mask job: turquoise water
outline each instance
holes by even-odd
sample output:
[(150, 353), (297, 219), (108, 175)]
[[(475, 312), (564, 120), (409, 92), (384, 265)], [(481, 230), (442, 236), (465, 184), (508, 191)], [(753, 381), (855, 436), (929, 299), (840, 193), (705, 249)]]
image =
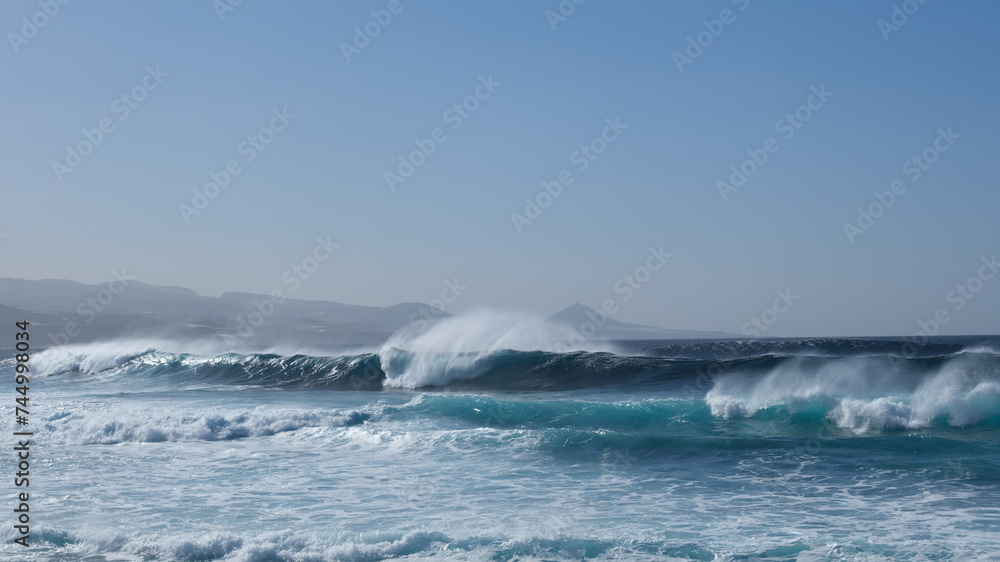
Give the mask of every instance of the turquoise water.
[[(400, 357), (395, 350), (337, 355), (202, 355), (95, 345), (52, 350), (33, 356), (32, 548), (16, 547), (12, 527), (6, 524), (0, 556), (13, 560), (658, 560), (995, 559), (1000, 549), (1000, 359), (998, 338), (936, 340), (912, 353), (900, 353), (900, 342), (881, 340), (807, 340), (772, 342), (654, 342), (624, 344), (614, 353), (499, 352), (471, 357)], [(0, 374), (9, 381), (14, 369), (7, 353)]]

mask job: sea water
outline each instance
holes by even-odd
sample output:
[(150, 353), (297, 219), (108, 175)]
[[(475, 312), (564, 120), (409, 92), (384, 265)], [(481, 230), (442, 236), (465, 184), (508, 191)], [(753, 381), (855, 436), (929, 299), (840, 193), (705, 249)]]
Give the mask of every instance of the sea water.
[[(520, 560), (898, 560), (996, 559), (1000, 550), (1000, 337), (938, 338), (919, 345), (892, 339), (842, 339), (619, 342), (592, 349), (557, 351), (531, 341), (497, 341), (486, 349), (398, 347), (323, 353), (214, 353), (177, 343), (107, 342), (49, 349), (31, 356), (31, 548), (16, 545), (12, 451), (4, 462), (7, 485), (0, 556), (3, 560), (230, 560), (237, 561)], [(0, 380), (8, 381), (5, 431), (14, 432), (14, 353), (5, 351), (0, 362)]]

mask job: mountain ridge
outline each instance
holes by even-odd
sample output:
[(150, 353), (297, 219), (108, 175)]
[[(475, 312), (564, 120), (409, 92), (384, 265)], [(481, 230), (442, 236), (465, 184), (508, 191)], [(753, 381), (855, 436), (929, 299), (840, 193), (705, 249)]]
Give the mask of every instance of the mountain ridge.
[[(270, 295), (233, 291), (212, 298), (183, 287), (150, 285), (123, 277), (116, 281), (94, 284), (58, 279), (35, 280), (0, 278), (0, 321), (29, 319), (46, 332), (45, 343), (61, 344), (124, 337), (197, 337), (262, 346), (284, 343), (307, 345), (342, 344), (346, 345), (382, 343), (394, 333), (407, 326), (425, 325), (426, 318), (444, 319), (453, 316), (426, 304), (406, 302), (384, 307), (347, 304), (333, 301), (286, 298), (277, 303)], [(734, 337), (725, 333), (669, 330), (617, 321), (578, 302), (549, 317), (551, 321), (584, 330), (592, 339), (652, 339)], [(586, 326), (589, 321), (595, 325), (593, 332)]]
[(569, 326), (581, 331), (581, 327), (591, 324), (596, 331), (592, 337), (596, 339), (688, 339), (711, 338), (731, 338), (735, 335), (722, 332), (664, 329), (645, 325), (618, 321), (608, 315), (579, 303), (574, 304), (550, 316), (548, 321), (557, 322)]

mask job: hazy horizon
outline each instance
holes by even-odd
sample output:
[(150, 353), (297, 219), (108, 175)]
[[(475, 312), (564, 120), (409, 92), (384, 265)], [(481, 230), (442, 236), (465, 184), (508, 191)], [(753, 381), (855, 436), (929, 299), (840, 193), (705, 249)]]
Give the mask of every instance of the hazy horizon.
[(849, 1), (832, 6), (777, 6), (745, 0), (620, 6), (588, 2), (573, 7), (523, 2), (476, 6), (454, 1), (430, 5), (404, 0), (387, 17), (388, 0), (353, 5), (240, 3), (63, 5), (31, 34), (37, 2), (12, 2), (4, 19), (8, 42), (3, 59), (9, 81), (0, 98), (12, 111), (0, 117), (8, 133), (2, 141), (4, 215), (0, 220), (0, 276), (103, 282), (122, 267), (146, 284), (187, 287), (203, 295), (292, 289), (291, 297), (373, 306), (430, 302), (452, 283), (465, 287), (447, 310), (453, 314), (484, 306), (550, 315), (577, 301), (597, 310), (610, 300), (618, 321), (681, 329), (740, 333), (743, 324), (773, 308), (780, 290), (798, 297), (763, 336), (911, 335), (944, 310), (940, 334), (1000, 333), (1000, 290), (993, 278), (999, 200), (992, 160), (998, 146), (994, 59), (1000, 39), (990, 30), (1000, 7), (983, 2), (954, 5), (930, 2), (901, 17), (890, 2)]
[[(384, 306), (350, 302), (332, 301), (325, 299), (299, 299), (287, 297), (291, 300), (374, 308), (390, 308), (401, 305), (417, 305), (419, 311), (432, 306), (442, 311), (443, 316), (432, 315), (418, 312), (418, 323), (423, 331), (423, 319), (436, 319), (448, 316), (465, 317), (478, 317), (483, 322), (488, 322), (491, 315), (500, 318), (510, 314), (523, 314), (538, 320), (547, 319), (553, 329), (562, 326), (575, 329), (575, 337), (579, 337), (581, 325), (596, 319), (603, 325), (606, 321), (621, 322), (616, 313), (604, 313), (600, 307), (592, 307), (578, 302), (566, 303), (550, 313), (533, 311), (525, 309), (503, 309), (482, 305), (454, 313), (446, 312), (450, 304), (439, 297), (423, 303), (411, 301), (403, 301)], [(678, 339), (693, 338), (717, 339), (722, 337), (737, 339), (813, 339), (836, 338), (877, 338), (900, 339), (913, 342), (926, 340), (924, 336), (952, 336), (957, 337), (997, 335), (992, 333), (957, 333), (953, 334), (931, 333), (932, 317), (923, 322), (916, 333), (877, 334), (873, 333), (849, 334), (800, 334), (796, 336), (785, 336), (766, 334), (759, 330), (761, 324), (765, 325), (762, 315), (748, 319), (737, 331), (715, 330), (691, 330), (683, 326), (671, 326), (648, 324), (642, 322), (626, 323), (635, 326), (642, 326), (676, 332), (691, 332), (686, 335), (669, 336)], [(144, 285), (159, 288), (191, 291), (199, 298), (219, 299), (226, 295), (247, 294), (261, 297), (265, 301), (268, 294), (237, 291), (227, 291), (217, 294), (204, 294), (187, 287), (151, 285), (139, 282)], [(108, 282), (93, 284), (67, 279), (18, 279), (14, 280), (32, 282), (47, 281), (79, 283), (91, 288), (94, 295), (109, 287)], [(589, 308), (594, 314), (577, 311), (574, 322), (559, 321), (553, 322), (559, 314), (572, 311), (579, 306)], [(87, 308), (87, 314), (80, 317), (89, 323), (92, 319), (92, 305), (85, 299), (76, 304)], [(101, 339), (128, 341), (128, 336), (105, 334)], [(17, 301), (0, 297), (0, 305), (17, 307)], [(175, 335), (166, 336), (165, 341), (174, 340), (177, 344), (186, 338)], [(387, 335), (405, 331), (406, 326), (400, 325), (399, 329), (388, 330)], [(156, 338), (155, 334), (146, 333), (143, 338)], [(245, 312), (251, 312), (254, 308), (247, 304)], [(33, 310), (39, 307), (25, 306), (23, 310)], [(416, 325), (411, 317), (409, 329)], [(649, 339), (649, 333), (639, 339)], [(15, 278), (0, 278), (1, 281)], [(118, 294), (130, 295), (124, 291)], [(633, 339), (623, 336), (619, 339)], [(334, 344), (343, 342), (330, 341)], [(605, 334), (602, 339), (609, 338)]]

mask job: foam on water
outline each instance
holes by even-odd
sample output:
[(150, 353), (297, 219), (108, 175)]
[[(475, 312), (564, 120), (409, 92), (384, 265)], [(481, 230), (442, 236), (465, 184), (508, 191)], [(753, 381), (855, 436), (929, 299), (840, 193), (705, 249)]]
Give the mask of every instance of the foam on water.
[[(389, 339), (380, 351), (386, 387), (417, 388), (429, 386), (444, 386), (454, 381), (474, 378), (481, 373), (481, 367), (485, 360), (503, 351), (536, 351), (554, 353), (564, 353), (572, 351), (615, 351), (611, 343), (585, 341), (570, 327), (552, 323), (535, 314), (503, 312), (481, 309), (464, 315), (453, 317), (437, 322), (424, 331), (413, 328), (402, 330)], [(400, 352), (407, 352), (409, 360), (399, 362)]]
[(305, 428), (328, 428), (352, 426), (362, 423), (370, 417), (370, 412), (352, 410), (348, 411), (259, 407), (251, 409), (218, 408), (210, 410), (202, 409), (126, 408), (119, 404), (91, 403), (60, 408), (41, 423), (48, 444), (80, 445), (97, 444), (114, 444), (130, 442), (219, 441), (272, 436)]
[[(16, 546), (12, 525), (0, 525), (0, 560), (292, 562), (407, 560), (913, 560), (988, 559), (1000, 550), (1000, 436), (1000, 358), (996, 338), (935, 338), (911, 356), (898, 341), (853, 339), (623, 343), (618, 351), (594, 343), (562, 348), (567, 334), (529, 317), (482, 314), (469, 321), (446, 321), (421, 333), (399, 334), (383, 349), (323, 352), (210, 349), (152, 340), (69, 346), (32, 355), (32, 369), (48, 375), (32, 379), (32, 550)], [(2, 354), (0, 378), (14, 374), (9, 352)]]
[(111, 342), (104, 344), (93, 344), (64, 346), (48, 349), (36, 354), (32, 358), (33, 367), (37, 376), (47, 376), (76, 371), (91, 374), (95, 374), (119, 367), (132, 360), (154, 351), (154, 347), (143, 345), (138, 342)]
[(905, 363), (885, 357), (857, 357), (817, 363), (804, 358), (790, 360), (763, 374), (728, 373), (719, 378), (705, 397), (714, 415), (725, 418), (754, 416), (760, 411), (780, 405), (788, 406), (792, 411), (818, 406), (829, 411), (829, 416), (841, 427), (859, 432), (927, 428), (942, 420), (953, 427), (964, 427), (990, 420), (1000, 421), (1000, 366), (995, 355), (976, 352), (949, 356), (932, 365)]

